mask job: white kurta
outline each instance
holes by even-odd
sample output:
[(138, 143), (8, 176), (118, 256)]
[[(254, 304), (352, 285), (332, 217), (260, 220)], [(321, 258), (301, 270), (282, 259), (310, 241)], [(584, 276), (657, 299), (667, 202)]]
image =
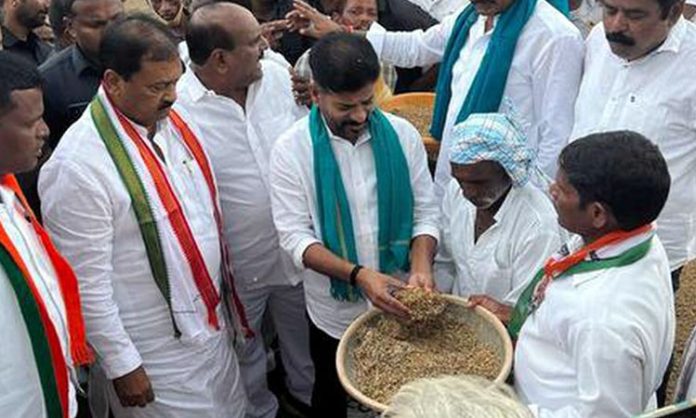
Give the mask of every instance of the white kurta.
[(442, 203), (441, 230), (441, 241), (436, 262), (436, 278), (439, 290), (461, 296), (484, 294), (506, 304), (513, 305), (543, 264), (561, 245), (556, 213), (548, 197), (540, 190), (531, 184), (511, 189), (494, 217), (496, 222), (474, 242), (476, 209), (462, 194), (461, 188), (456, 180), (452, 178)]
[(681, 18), (672, 29), (666, 41), (656, 50), (647, 56), (629, 63), (613, 54), (605, 37), (603, 25), (598, 25), (587, 40), (587, 51), (584, 76), (575, 109), (576, 119), (571, 139), (577, 139), (592, 133), (625, 129), (639, 132), (658, 145), (667, 162), (672, 182), (667, 202), (657, 221), (657, 232), (666, 249), (670, 262), (670, 267), (673, 271), (696, 256), (696, 83), (692, 82), (694, 69), (696, 65), (696, 26)]
[[(279, 233), (281, 245), (292, 257), (297, 266), (303, 268), (303, 254), (310, 245), (321, 242), (320, 222), (316, 202), (312, 141), (309, 131), (308, 116), (295, 123), (278, 141), (274, 147), (271, 158), (271, 195), (274, 220)], [(351, 214), (357, 253), (359, 263), (373, 269), (379, 268), (377, 182), (374, 161), (369, 133), (363, 134), (354, 145), (347, 140), (338, 137), (329, 132), (331, 145), (342, 177)], [(419, 134), (411, 124), (393, 115), (386, 114), (398, 136), (408, 165), (414, 200), (413, 237), (426, 234), (438, 239), (438, 210), (434, 198), (433, 185), (427, 166), (426, 153)], [(368, 303), (364, 300), (357, 302), (338, 301), (330, 295), (330, 278), (308, 269), (304, 281), (307, 310), (310, 318), (317, 327), (335, 339), (339, 339), (350, 323), (368, 308)]]
[[(183, 108), (197, 123), (202, 133), (201, 140), (209, 155), (218, 184), (225, 225), (225, 236), (230, 252), (238, 290), (252, 328), (259, 336), (264, 315), (268, 306), (281, 341), (281, 352), (288, 377), (288, 387), (292, 394), (306, 403), (310, 402), (314, 371), (309, 352), (309, 340), (300, 270), (295, 267), (289, 255), (281, 250), (271, 211), (269, 175), (269, 162), (272, 147), (280, 135), (296, 121), (307, 114), (307, 109), (296, 104), (293, 96), (289, 71), (275, 62), (261, 59), (263, 77), (249, 87), (245, 107), (241, 106), (231, 98), (219, 95), (205, 87), (190, 68), (178, 83), (178, 100), (175, 108)], [(263, 338), (257, 338), (238, 353), (249, 401), (248, 416), (275, 416), (278, 404), (266, 385), (267, 359)]]
[[(88, 339), (96, 351), (99, 365), (109, 380), (123, 376), (142, 365), (152, 382), (156, 400), (144, 408), (122, 408), (110, 382), (103, 382), (109, 391), (110, 401), (117, 417), (148, 417), (214, 418), (243, 416), (245, 401), (232, 341), (221, 305), (216, 309), (222, 330), (216, 331), (209, 327), (200, 330), (195, 339), (175, 338), (167, 305), (152, 277), (143, 241), (131, 204), (131, 199), (87, 110), (67, 132), (40, 174), (39, 185), (44, 220), (57, 246), (75, 269), (79, 282)], [(184, 146), (170, 121), (162, 121), (153, 140), (165, 155), (164, 171), (178, 198), (216, 287), (220, 284), (220, 247), (209, 191), (201, 171)], [(192, 305), (192, 312), (178, 312), (177, 315), (207, 315), (198, 298)], [(146, 139), (146, 129), (135, 125), (136, 130)], [(181, 259), (181, 270), (188, 268)], [(184, 113), (183, 118), (191, 123)]]
[[(652, 239), (652, 245), (645, 257), (630, 265), (563, 277), (551, 283), (539, 308), (530, 316), (522, 327), (515, 351), (515, 388), (523, 401), (539, 409), (539, 418), (583, 417), (602, 418), (631, 417), (645, 410), (661, 382), (673, 349), (675, 329), (675, 316), (669, 268), (665, 252), (657, 237), (650, 238), (650, 232), (597, 252), (599, 259), (616, 256), (648, 239)], [(582, 242), (577, 236), (569, 248), (578, 249)]]
[[(40, 380), (27, 327), (22, 315), (18, 301), (4, 269), (0, 268), (0, 333), (2, 337), (0, 361), (0, 417), (8, 417), (47, 418)], [(59, 284), (51, 262), (33, 228), (25, 218), (16, 196), (10, 189), (0, 186), (0, 222), (21, 256), (43, 301), (51, 321), (55, 327), (67, 364), (72, 364), (68, 343), (69, 339), (65, 307)], [(69, 413), (72, 418), (77, 414), (77, 403), (75, 397), (75, 385), (69, 380)], [(75, 374), (69, 370), (69, 376)]]
[[(539, 166), (551, 177), (555, 174), (558, 155), (567, 142), (573, 124), (573, 107), (580, 82), (583, 56), (583, 43), (581, 35), (569, 20), (544, 0), (540, 0), (518, 39), (501, 104), (500, 111), (514, 116), (522, 126), (527, 137), (530, 148), (538, 153)], [(424, 32), (420, 30), (411, 32), (387, 32), (377, 24), (373, 24), (367, 34), (367, 38), (372, 44), (380, 59), (401, 67), (426, 66), (440, 62), (459, 13), (455, 13)], [(449, 148), (452, 142), (451, 132), (459, 112), (465, 100), (491, 39), (492, 30), (484, 33), (485, 17), (481, 16), (471, 29), (467, 42), (461, 51), (452, 71), (452, 94), (443, 132), (442, 144), (435, 175), (436, 194), (440, 200), (450, 179)]]

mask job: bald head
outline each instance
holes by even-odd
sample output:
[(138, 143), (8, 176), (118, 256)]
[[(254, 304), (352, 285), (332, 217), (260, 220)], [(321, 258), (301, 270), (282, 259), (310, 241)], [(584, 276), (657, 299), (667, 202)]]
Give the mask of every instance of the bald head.
[(215, 50), (233, 51), (239, 42), (251, 32), (257, 30), (258, 23), (252, 13), (247, 9), (239, 5), (227, 2), (217, 2), (203, 5), (197, 8), (191, 16), (187, 31), (186, 40), (191, 60), (195, 64), (201, 66), (205, 64)]

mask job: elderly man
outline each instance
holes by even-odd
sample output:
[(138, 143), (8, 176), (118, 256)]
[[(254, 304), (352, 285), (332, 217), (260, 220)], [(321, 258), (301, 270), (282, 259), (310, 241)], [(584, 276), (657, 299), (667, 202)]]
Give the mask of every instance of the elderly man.
[[(508, 321), (511, 308), (545, 260), (560, 246), (559, 232), (553, 207), (546, 194), (528, 181), (539, 171), (535, 163), (535, 156), (528, 147), (525, 136), (510, 118), (502, 114), (472, 114), (466, 121), (454, 127), (454, 141), (450, 155), (453, 178), (448, 186), (442, 203), (441, 240), (436, 264), (438, 288), (442, 291), (468, 297), (473, 305), (480, 304), (492, 311), (504, 322)], [(504, 307), (490, 301), (503, 301)]]
[[(309, 337), (301, 275), (287, 254), (281, 250), (271, 212), (269, 164), (271, 150), (278, 137), (308, 112), (294, 103), (289, 72), (277, 62), (262, 58), (266, 47), (261, 35), (261, 28), (251, 12), (236, 4), (217, 2), (200, 7), (192, 14), (188, 29), (187, 42), (192, 64), (178, 85), (179, 100), (176, 107), (184, 109), (199, 124), (203, 144), (210, 156), (214, 173), (219, 186), (222, 211), (226, 228), (225, 235), (231, 254), (241, 299), (253, 330), (259, 335), (265, 312), (269, 313), (279, 337), (283, 365), (287, 373), (287, 386), (292, 395), (309, 406), (311, 400), (313, 368), (309, 352)], [(262, 338), (257, 338), (238, 350), (241, 371), (249, 401), (247, 417), (275, 417), (279, 406), (266, 384), (267, 355)]]
[(560, 225), (577, 235), (548, 260), (519, 298), (508, 329), (513, 336), (518, 336), (515, 353), (515, 386), (522, 400), (534, 407), (539, 417), (573, 417), (618, 418), (636, 416), (652, 404), (673, 350), (675, 326), (674, 307), (667, 256), (652, 224), (664, 206), (670, 188), (670, 178), (666, 163), (657, 147), (639, 134), (628, 131), (620, 131), (590, 135), (567, 146), (561, 153), (556, 183), (550, 189)]
[(407, 316), (409, 311), (390, 292), (404, 283), (392, 276), (410, 272), (410, 284), (433, 288), (431, 265), (438, 234), (438, 213), (426, 160), (425, 149), (415, 128), (402, 119), (387, 115), (374, 108), (374, 85), (380, 74), (378, 58), (366, 40), (350, 34), (332, 34), (322, 39), (311, 50), (310, 63), (314, 77), (314, 107), (309, 116), (300, 120), (282, 135), (274, 147), (271, 159), (271, 193), (274, 219), (282, 247), (291, 254), (297, 266), (307, 268), (304, 282), (307, 310), (310, 320), (310, 348), (316, 371), (312, 405), (315, 417), (346, 417), (346, 396), (338, 380), (335, 367), (335, 357), (338, 341), (349, 324), (369, 307), (368, 302), (392, 314)]
[[(474, 2), (458, 13), (446, 18), (439, 24), (425, 31), (403, 32), (387, 32), (378, 24), (373, 24), (366, 34), (381, 60), (402, 67), (424, 66), (440, 63), (433, 120), (430, 133), (442, 142), (435, 175), (436, 193), (440, 199), (451, 179), (449, 157), (453, 127), (473, 113), (501, 112), (517, 114), (531, 149), (538, 154), (539, 165), (549, 176), (555, 172), (556, 157), (567, 141), (573, 122), (573, 106), (580, 81), (583, 50), (582, 39), (577, 29), (557, 10), (546, 1), (530, 0), (489, 0)], [(298, 2), (298, 14), (311, 22), (311, 28), (302, 30), (307, 34), (318, 36), (339, 28)], [(297, 25), (303, 25), (302, 19), (295, 19)]]
[[(696, 64), (696, 28), (682, 17), (683, 0), (605, 0), (603, 25), (597, 25), (588, 39), (583, 80), (576, 105), (576, 118), (572, 138), (579, 138), (590, 133), (621, 129), (628, 129), (641, 133), (660, 147), (669, 167), (672, 183), (667, 202), (657, 221), (657, 232), (667, 251), (675, 291), (678, 287), (678, 278), (682, 268), (696, 253), (696, 194), (693, 189), (696, 182), (696, 126), (693, 122), (696, 114), (696, 83), (691, 82), (693, 69)], [(634, 23), (637, 15), (641, 16), (639, 25)]]
[(91, 353), (86, 342), (76, 277), (71, 268), (57, 251), (29, 207), (12, 173), (30, 170), (37, 164), (48, 130), (42, 118), (41, 81), (38, 71), (30, 63), (7, 52), (0, 52), (0, 146), (3, 151), (0, 155), (0, 307), (0, 331), (3, 336), (0, 381), (0, 415), (4, 417), (34, 417), (38, 418), (75, 417), (77, 413), (76, 390), (74, 367), (91, 361)]
[(75, 267), (79, 280), (89, 341), (97, 352), (100, 370), (95, 383), (106, 388), (115, 417), (171, 417), (184, 418), (243, 417), (245, 401), (231, 335), (233, 326), (238, 336), (245, 331), (245, 319), (233, 285), (214, 175), (192, 122), (184, 113), (171, 110), (176, 97), (175, 86), (182, 73), (176, 41), (164, 25), (145, 16), (132, 16), (108, 26), (101, 44), (100, 59), (105, 69), (102, 87), (82, 117), (67, 132), (50, 160), (41, 171), (39, 186), (46, 222), (56, 242)]

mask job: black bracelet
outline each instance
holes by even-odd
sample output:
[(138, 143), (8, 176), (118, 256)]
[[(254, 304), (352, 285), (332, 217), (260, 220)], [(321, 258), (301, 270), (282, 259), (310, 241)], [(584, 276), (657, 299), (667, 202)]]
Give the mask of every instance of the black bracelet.
[(357, 276), (362, 268), (363, 270), (363, 265), (356, 264), (352, 270), (350, 274), (349, 279), (350, 285), (355, 286), (357, 286), (356, 282)]

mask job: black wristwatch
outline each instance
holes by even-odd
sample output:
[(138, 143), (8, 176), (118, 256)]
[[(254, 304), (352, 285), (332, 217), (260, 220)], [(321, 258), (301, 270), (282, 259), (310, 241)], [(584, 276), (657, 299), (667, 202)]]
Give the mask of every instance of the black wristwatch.
[(357, 286), (356, 280), (359, 273), (363, 268), (363, 266), (358, 264), (356, 264), (352, 270), (349, 277), (349, 281), (351, 286)]

